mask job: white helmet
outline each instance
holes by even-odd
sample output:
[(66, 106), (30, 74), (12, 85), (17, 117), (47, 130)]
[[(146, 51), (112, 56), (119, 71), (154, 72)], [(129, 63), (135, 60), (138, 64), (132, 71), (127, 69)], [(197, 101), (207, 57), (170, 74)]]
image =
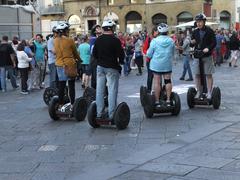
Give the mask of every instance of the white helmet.
[(164, 33), (168, 32), (168, 25), (164, 23), (160, 23), (158, 27), (157, 28), (160, 33)]
[(103, 27), (111, 27), (115, 26), (115, 22), (111, 20), (104, 20), (102, 26)]
[(59, 32), (63, 32), (69, 29), (70, 25), (70, 24), (66, 22), (62, 22), (58, 24), (56, 28), (57, 31)]

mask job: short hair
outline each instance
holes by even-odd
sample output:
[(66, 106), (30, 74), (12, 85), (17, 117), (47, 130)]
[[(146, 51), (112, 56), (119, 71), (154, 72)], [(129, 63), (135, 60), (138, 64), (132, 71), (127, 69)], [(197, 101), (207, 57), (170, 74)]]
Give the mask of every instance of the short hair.
[(41, 37), (42, 40), (43, 38), (42, 34), (36, 34), (36, 38), (37, 36)]
[(23, 43), (19, 43), (17, 47), (17, 51), (24, 51), (25, 46), (24, 45)]
[(8, 41), (8, 36), (4, 35), (3, 37), (2, 35), (2, 40), (4, 41)]

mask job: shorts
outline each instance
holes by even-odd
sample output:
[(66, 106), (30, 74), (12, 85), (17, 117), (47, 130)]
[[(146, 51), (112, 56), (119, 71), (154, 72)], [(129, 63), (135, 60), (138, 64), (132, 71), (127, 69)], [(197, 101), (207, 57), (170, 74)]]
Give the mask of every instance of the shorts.
[(74, 79), (76, 78), (70, 78), (67, 76), (66, 75), (64, 69), (64, 67), (59, 66), (55, 67), (57, 68), (57, 74), (59, 81), (65, 81)]
[[(202, 60), (204, 64), (204, 74), (209, 75), (214, 73), (215, 71), (214, 63), (212, 57), (210, 56), (208, 57), (206, 57), (202, 58)], [(194, 59), (193, 62), (193, 72), (198, 75), (200, 74), (199, 65), (199, 59)]]
[(88, 64), (82, 64), (82, 73), (88, 75), (86, 76), (90, 76), (92, 72), (91, 71), (91, 66)]
[(233, 59), (237, 60), (239, 58), (240, 54), (239, 50), (231, 50), (231, 59)]
[(160, 75), (171, 74), (173, 72), (171, 71), (163, 72), (159, 72), (153, 71), (151, 70), (153, 74)]

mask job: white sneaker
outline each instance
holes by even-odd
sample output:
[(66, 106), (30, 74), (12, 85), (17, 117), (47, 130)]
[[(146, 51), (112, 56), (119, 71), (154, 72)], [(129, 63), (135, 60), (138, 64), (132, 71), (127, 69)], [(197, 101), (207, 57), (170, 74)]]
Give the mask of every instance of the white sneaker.
[(211, 99), (211, 93), (208, 93), (207, 95), (207, 99)]

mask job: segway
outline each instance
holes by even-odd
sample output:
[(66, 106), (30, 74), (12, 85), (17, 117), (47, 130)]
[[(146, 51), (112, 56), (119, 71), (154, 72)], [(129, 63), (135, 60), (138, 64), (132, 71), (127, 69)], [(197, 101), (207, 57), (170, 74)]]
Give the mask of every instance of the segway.
[[(53, 97), (58, 95), (58, 88), (47, 87), (44, 92), (43, 95), (43, 100), (47, 106), (48, 105), (49, 105), (50, 102), (52, 98)], [(68, 87), (66, 87), (65, 90), (64, 101), (66, 102), (70, 102), (68, 96)]]
[(87, 117), (88, 115), (88, 121), (90, 125), (94, 128), (97, 128), (101, 126), (116, 126), (118, 130), (122, 130), (126, 128), (127, 128), (128, 125), (130, 120), (130, 110), (128, 105), (126, 104), (128, 103), (123, 102), (118, 105), (114, 113), (113, 118), (114, 119), (108, 119), (107, 116), (107, 108), (105, 108), (105, 112), (102, 119), (96, 119), (97, 113), (96, 107), (96, 103), (94, 100), (89, 107)]
[(221, 92), (219, 87), (213, 87), (212, 93), (211, 95), (211, 99), (208, 99), (207, 96), (207, 92), (206, 77), (204, 71), (204, 63), (202, 60), (203, 55), (203, 51), (201, 50), (196, 50), (196, 56), (198, 57), (199, 61), (200, 79), (201, 92), (199, 97), (195, 97), (197, 93), (197, 91), (194, 87), (190, 87), (188, 90), (187, 95), (187, 103), (189, 107), (190, 108), (194, 108), (195, 105), (202, 105), (204, 106), (209, 105), (207, 106), (213, 105), (214, 110), (215, 109), (219, 109), (221, 102)]
[(85, 119), (87, 112), (87, 101), (82, 97), (76, 99), (74, 103), (73, 108), (71, 108), (71, 103), (69, 103), (69, 102), (60, 107), (59, 104), (59, 100), (58, 96), (54, 96), (51, 100), (49, 106), (49, 114), (51, 118), (55, 121), (59, 120), (60, 118), (69, 119), (73, 118), (73, 117), (78, 121), (82, 121)]
[(167, 98), (166, 90), (165, 86), (166, 85), (162, 86), (160, 96), (159, 103), (160, 101), (160, 107), (156, 107), (155, 104), (155, 97), (154, 92), (150, 93), (147, 93), (145, 97), (144, 95), (143, 101), (144, 99), (144, 104), (143, 106), (144, 112), (147, 118), (152, 118), (155, 112), (156, 113), (158, 114), (163, 113), (170, 113), (173, 115), (177, 116), (179, 113), (181, 109), (181, 103), (180, 98), (178, 94), (174, 92), (171, 93), (170, 102), (170, 106), (167, 106), (166, 102)]

